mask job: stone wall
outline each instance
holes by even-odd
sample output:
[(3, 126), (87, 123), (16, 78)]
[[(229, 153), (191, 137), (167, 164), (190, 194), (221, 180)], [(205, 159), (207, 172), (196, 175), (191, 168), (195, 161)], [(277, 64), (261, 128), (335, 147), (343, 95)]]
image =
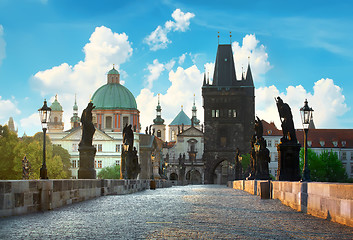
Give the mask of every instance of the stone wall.
[(266, 186), (263, 181), (258, 181), (254, 180), (250, 181), (238, 180), (240, 181), (229, 182), (227, 186), (237, 189), (246, 191), (253, 194), (261, 195), (261, 192), (267, 192), (265, 191), (261, 191), (261, 188), (269, 188), (270, 192), (270, 197), (273, 199), (278, 199), (284, 204), (296, 210), (335, 222), (347, 225), (353, 227), (353, 184), (339, 183), (306, 182), (273, 181), (272, 181)]
[[(81, 179), (73, 179), (71, 180), (6, 180), (0, 181), (0, 217), (30, 213), (49, 210), (77, 202), (79, 202), (98, 197), (108, 195), (114, 195), (129, 194), (147, 189), (150, 187), (150, 180), (101, 180), (95, 179), (91, 180)], [(156, 188), (172, 187), (171, 182), (163, 180), (156, 180)]]

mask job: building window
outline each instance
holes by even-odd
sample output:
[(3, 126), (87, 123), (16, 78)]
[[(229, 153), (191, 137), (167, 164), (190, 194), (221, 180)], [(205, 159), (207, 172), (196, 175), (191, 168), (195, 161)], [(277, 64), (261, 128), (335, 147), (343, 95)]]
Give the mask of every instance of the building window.
[(228, 117), (231, 118), (232, 116), (232, 110), (230, 108), (228, 111)]
[(77, 160), (77, 166), (79, 169), (80, 165), (80, 160)]
[(215, 116), (215, 110), (212, 110), (212, 118), (216, 117)]
[(116, 160), (115, 165), (118, 166), (119, 164), (119, 160)]
[(102, 160), (98, 160), (98, 168), (102, 168)]
[(106, 126), (105, 124), (106, 128), (112, 128), (112, 117), (111, 116), (107, 116), (106, 119)]
[(278, 153), (275, 153), (275, 162), (278, 162)]
[(312, 145), (312, 141), (308, 141), (307, 144), (308, 142), (308, 147), (311, 147)]
[(333, 141), (332, 144), (333, 142), (334, 147), (337, 147), (338, 143), (337, 141)]
[(160, 138), (161, 138), (161, 130), (158, 130), (157, 133), (157, 137)]
[(72, 144), (72, 150), (73, 152), (77, 152), (78, 150), (78, 144)]
[(347, 160), (347, 156), (346, 152), (342, 152), (341, 160)]
[(324, 147), (325, 143), (325, 141), (320, 141), (321, 148), (322, 147)]
[(267, 147), (272, 147), (272, 140), (268, 140), (267, 143)]
[(279, 140), (275, 140), (274, 143), (276, 147), (279, 143)]
[(125, 116), (123, 118), (123, 126), (124, 128), (127, 124), (128, 126), (129, 121), (129, 117)]
[(95, 159), (94, 164), (94, 168), (97, 168), (97, 161)]
[(77, 160), (73, 160), (72, 163), (72, 168), (77, 168), (76, 161)]
[(54, 117), (54, 122), (57, 123), (58, 121), (58, 117)]
[(215, 117), (218, 118), (219, 118), (219, 110), (217, 110), (219, 109), (215, 110)]
[(237, 113), (235, 109), (233, 109), (233, 118), (236, 118), (237, 117)]
[(346, 141), (342, 141), (341, 143), (343, 148), (344, 147), (346, 146)]
[(120, 154), (121, 150), (121, 145), (120, 144), (116, 144), (116, 152), (119, 152)]
[(93, 145), (96, 149), (97, 152), (102, 152), (102, 144), (93, 144)]

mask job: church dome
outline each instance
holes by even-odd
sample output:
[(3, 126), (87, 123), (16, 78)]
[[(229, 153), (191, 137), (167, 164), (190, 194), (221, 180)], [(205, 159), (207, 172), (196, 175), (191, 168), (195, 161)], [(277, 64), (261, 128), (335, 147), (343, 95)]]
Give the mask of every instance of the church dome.
[(61, 104), (57, 101), (57, 96), (55, 96), (55, 100), (54, 101), (50, 107), (52, 111), (63, 111), (62, 108)]
[[(92, 99), (93, 104), (95, 107), (95, 109), (132, 109), (137, 110), (137, 106), (136, 101), (132, 93), (125, 87), (119, 83), (107, 83), (101, 87), (93, 94)], [(119, 72), (117, 70), (113, 69), (107, 74), (115, 74), (110, 72), (116, 70), (114, 71)]]

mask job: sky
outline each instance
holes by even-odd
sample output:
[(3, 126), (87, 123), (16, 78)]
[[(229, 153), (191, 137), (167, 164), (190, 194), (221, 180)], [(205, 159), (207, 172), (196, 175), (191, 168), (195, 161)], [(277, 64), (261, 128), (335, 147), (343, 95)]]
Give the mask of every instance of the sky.
[(158, 93), (160, 97), (163, 118), (168, 125), (182, 108), (190, 118), (194, 96), (198, 117), (203, 123), (203, 114), (201, 88), (205, 72), (212, 80), (214, 63), (218, 44), (232, 44), (236, 70), (239, 79), (250, 63), (255, 85), (255, 112), (258, 117), (269, 122), (273, 121), (280, 129), (280, 122), (274, 98), (279, 96), (291, 106), (295, 127), (301, 128), (300, 110), (306, 98), (314, 111), (314, 122), (317, 128), (353, 128), (353, 97), (351, 93), (353, 86), (353, 1), (347, 1), (224, 1), (211, 1), (131, 0), (127, 1), (37, 0), (0, 0), (0, 125), (6, 124), (10, 116), (14, 119), (19, 135), (32, 135), (41, 130), (38, 109), (42, 107), (44, 98), (53, 103), (56, 95), (64, 110), (65, 131), (70, 128), (70, 119), (76, 94), (80, 115), (96, 90), (107, 82), (107, 73), (114, 65), (121, 75), (122, 84), (128, 88), (136, 98), (143, 130), (155, 119)]

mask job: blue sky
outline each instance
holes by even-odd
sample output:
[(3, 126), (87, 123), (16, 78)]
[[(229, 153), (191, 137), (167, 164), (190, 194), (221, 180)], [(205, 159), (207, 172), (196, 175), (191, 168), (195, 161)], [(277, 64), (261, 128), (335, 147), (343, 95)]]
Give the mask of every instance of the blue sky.
[(199, 119), (203, 120), (201, 89), (203, 73), (209, 71), (211, 79), (217, 49), (218, 33), (220, 43), (232, 43), (238, 76), (247, 68), (249, 55), (256, 88), (256, 112), (259, 117), (274, 122), (279, 126), (279, 118), (273, 98), (279, 95), (292, 107), (296, 127), (300, 127), (299, 110), (306, 97), (314, 111), (314, 120), (318, 128), (353, 128), (352, 68), (353, 62), (353, 4), (349, 1), (297, 1), (293, 4), (286, 1), (175, 1), (89, 1), (49, 0), (0, 0), (0, 124), (5, 124), (10, 116), (14, 118), (20, 137), (24, 132), (31, 135), (41, 130), (37, 109), (41, 107), (44, 98), (53, 101), (56, 94), (64, 109), (65, 130), (70, 127), (69, 122), (75, 95), (81, 112), (97, 88), (106, 83), (106, 74), (114, 64), (121, 74), (121, 78), (136, 98), (141, 115), (142, 129), (154, 119), (157, 94), (161, 94), (162, 115), (169, 124), (183, 106), (185, 112), (190, 116), (193, 97), (195, 93)]

